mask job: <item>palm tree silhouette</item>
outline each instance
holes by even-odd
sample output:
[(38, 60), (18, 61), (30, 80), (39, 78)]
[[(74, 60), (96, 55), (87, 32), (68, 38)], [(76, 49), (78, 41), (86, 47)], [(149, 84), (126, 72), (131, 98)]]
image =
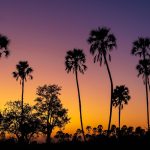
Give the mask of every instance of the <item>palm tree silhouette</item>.
[(118, 107), (119, 107), (119, 131), (120, 129), (120, 125), (121, 115), (121, 111), (123, 108), (123, 103), (126, 104), (128, 104), (128, 100), (129, 101), (131, 97), (129, 95), (129, 89), (124, 85), (120, 85), (122, 86), (116, 86), (116, 87), (113, 92), (112, 101), (113, 106)]
[(148, 130), (150, 128), (149, 123), (149, 107), (148, 92), (148, 85), (150, 90), (150, 82), (149, 78), (150, 74), (150, 59), (146, 59), (144, 60), (139, 60), (139, 63), (136, 67), (136, 68), (138, 71), (139, 72), (138, 77), (141, 75), (143, 79), (143, 81), (145, 85), (146, 95), (147, 109), (147, 122)]
[(131, 50), (131, 54), (137, 56), (138, 56), (143, 59), (145, 60), (146, 58), (150, 58), (150, 48), (149, 50), (150, 44), (150, 38), (147, 38), (139, 37), (138, 40), (137, 40), (133, 42), (133, 46)]
[(104, 64), (106, 65), (110, 81), (111, 87), (111, 92), (110, 109), (110, 113), (108, 127), (108, 132), (110, 129), (112, 114), (112, 100), (113, 86), (113, 82), (110, 69), (108, 64), (107, 55), (109, 56), (109, 61), (111, 61), (111, 57), (109, 53), (109, 51), (112, 51), (114, 47), (115, 48), (117, 47), (116, 40), (115, 36), (111, 33), (110, 34), (110, 29), (106, 27), (98, 27), (98, 29), (92, 30), (90, 33), (90, 35), (87, 41), (91, 45), (90, 48), (90, 52), (93, 56), (94, 54), (94, 63), (97, 62), (99, 62), (101, 67), (104, 58)]
[(67, 51), (67, 54), (65, 58), (65, 63), (66, 69), (65, 69), (67, 72), (68, 73), (72, 71), (74, 72), (72, 73), (75, 73), (76, 82), (77, 86), (78, 95), (79, 105), (80, 119), (81, 127), (83, 135), (84, 141), (86, 140), (85, 137), (83, 125), (82, 116), (82, 112), (81, 101), (80, 92), (78, 78), (78, 71), (82, 73), (83, 75), (85, 70), (86, 72), (87, 66), (85, 64), (86, 60), (85, 55), (83, 52), (83, 50), (79, 49), (72, 49), (74, 50)]
[(20, 125), (22, 129), (23, 115), (23, 104), (24, 100), (23, 102), (24, 96), (24, 82), (27, 81), (27, 76), (29, 79), (33, 79), (33, 76), (30, 74), (34, 71), (33, 70), (29, 65), (27, 61), (19, 61), (19, 62), (16, 66), (16, 71), (15, 71), (12, 73), (14, 78), (16, 78), (17, 82), (19, 78), (20, 79), (20, 83), (22, 86), (21, 102), (21, 121)]
[(8, 47), (10, 41), (9, 40), (7, 37), (0, 34), (0, 57), (1, 57), (3, 53), (4, 53), (4, 54), (6, 57), (9, 56), (9, 52)]
[[(149, 111), (148, 96), (148, 92), (147, 88), (149, 80), (148, 82), (148, 76), (146, 72), (148, 71), (148, 67), (147, 69), (148, 66), (146, 65), (147, 61), (146, 59), (150, 59), (150, 38), (147, 38), (139, 37), (138, 40), (137, 40), (133, 42), (133, 46), (131, 52), (132, 55), (139, 56), (142, 60), (139, 61), (139, 65), (142, 67), (144, 72), (139, 74), (140, 76), (140, 74), (144, 74), (145, 71), (145, 82), (144, 80), (145, 84), (146, 96), (147, 112), (147, 122), (148, 130), (150, 126), (149, 121)], [(138, 71), (140, 70), (137, 67)], [(142, 61), (143, 59), (143, 63)]]

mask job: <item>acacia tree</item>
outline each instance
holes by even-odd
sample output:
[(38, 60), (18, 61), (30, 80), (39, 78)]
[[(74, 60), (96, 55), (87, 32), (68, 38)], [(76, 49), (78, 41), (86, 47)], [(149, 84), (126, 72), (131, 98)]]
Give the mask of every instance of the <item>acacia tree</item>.
[(82, 73), (83, 75), (87, 68), (86, 64), (85, 66), (86, 59), (85, 55), (81, 49), (72, 49), (74, 50), (67, 51), (67, 53), (65, 59), (65, 63), (66, 69), (65, 69), (67, 72), (68, 73), (72, 71), (74, 71), (72, 72), (76, 74), (75, 75), (76, 81), (78, 94), (79, 106), (80, 118), (81, 128), (84, 140), (85, 142), (86, 138), (85, 137), (83, 124), (82, 117), (82, 112), (81, 99), (79, 86), (78, 77), (78, 72)]
[(8, 38), (5, 36), (0, 34), (0, 57), (1, 57), (3, 53), (6, 57), (9, 56), (9, 52), (10, 53), (8, 49), (9, 42), (10, 42)]
[[(149, 77), (147, 76), (150, 76), (146, 73), (148, 72), (147, 64), (146, 64), (150, 58), (150, 38), (148, 37), (142, 38), (144, 37), (139, 37), (138, 39), (133, 42), (133, 45), (131, 50), (131, 54), (137, 56), (139, 56), (141, 60), (139, 62), (139, 67), (140, 65), (143, 69), (142, 73), (139, 72), (139, 76), (141, 74), (145, 74), (144, 81), (146, 94), (146, 98), (147, 112), (147, 125), (148, 129), (150, 128), (149, 117), (149, 108), (148, 95), (148, 91)], [(137, 67), (138, 71), (141, 71), (138, 69)]]
[(121, 111), (123, 108), (123, 104), (128, 104), (128, 100), (129, 101), (131, 97), (129, 95), (129, 89), (124, 85), (120, 85), (122, 86), (116, 86), (116, 87), (113, 92), (113, 95), (112, 100), (113, 106), (120, 108), (119, 109), (119, 131), (120, 129), (120, 125)]
[(50, 85), (39, 86), (36, 93), (38, 96), (35, 100), (36, 103), (34, 107), (39, 118), (41, 122), (40, 132), (41, 132), (44, 134), (46, 134), (46, 142), (49, 143), (50, 143), (51, 139), (51, 135), (52, 131), (55, 127), (59, 127), (61, 128), (65, 126), (69, 121), (70, 119), (68, 116), (68, 110), (64, 108), (59, 98), (58, 97), (60, 94), (61, 87), (57, 86), (59, 85), (52, 84), (54, 85), (48, 84)]
[(28, 104), (25, 103), (24, 106), (24, 110), (22, 126), (20, 126), (21, 118), (22, 118), (21, 114), (22, 108), (21, 110), (21, 105), (22, 105), (20, 101), (11, 101), (7, 102), (3, 111), (2, 112), (2, 117), (0, 127), (1, 131), (2, 131), (8, 134), (17, 138), (18, 142), (22, 142), (22, 135), (24, 135), (24, 138), (23, 136), (24, 141), (23, 142), (29, 143), (31, 139), (33, 139), (38, 133), (38, 132), (40, 125), (40, 121), (37, 116), (38, 115), (34, 113), (34, 111), (33, 107)]
[(90, 52), (94, 57), (94, 63), (97, 62), (99, 62), (101, 67), (104, 60), (104, 63), (106, 66), (108, 73), (110, 81), (111, 86), (111, 90), (110, 107), (110, 111), (108, 127), (108, 132), (110, 129), (112, 114), (112, 100), (113, 86), (113, 82), (111, 73), (108, 62), (107, 55), (108, 57), (110, 62), (111, 60), (111, 56), (109, 52), (113, 50), (113, 49), (117, 47), (116, 41), (116, 37), (111, 33), (109, 28), (105, 27), (98, 27), (98, 29), (92, 30), (90, 33), (88, 40), (87, 40), (90, 45)]

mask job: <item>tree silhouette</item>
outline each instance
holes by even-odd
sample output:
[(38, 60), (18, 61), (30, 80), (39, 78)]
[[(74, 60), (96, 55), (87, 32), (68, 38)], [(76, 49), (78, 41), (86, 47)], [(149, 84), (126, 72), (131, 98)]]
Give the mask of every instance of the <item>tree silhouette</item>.
[(98, 125), (97, 130), (98, 134), (101, 135), (103, 130), (103, 126), (102, 125)]
[(133, 42), (133, 46), (131, 50), (131, 54), (137, 56), (138, 56), (143, 59), (150, 58), (150, 48), (149, 50), (150, 44), (150, 38), (146, 38), (140, 37), (138, 39)]
[[(34, 71), (33, 70), (29, 65), (27, 61), (19, 61), (19, 62), (16, 66), (16, 71), (15, 71), (12, 73), (14, 78), (18, 81), (18, 79), (20, 79), (20, 83), (22, 86), (21, 102), (22, 109), (21, 116), (23, 116), (23, 109), (24, 111), (23, 107), (24, 99), (23, 101), (24, 97), (24, 82), (27, 81), (27, 76), (29, 79), (33, 79), (33, 76), (30, 74)], [(23, 121), (22, 119), (21, 123), (21, 125)], [(23, 117), (22, 118), (23, 120)]]
[(9, 52), (10, 53), (8, 49), (9, 42), (10, 42), (8, 38), (7, 37), (0, 34), (0, 57), (1, 57), (3, 53), (6, 57), (9, 56)]
[(58, 85), (52, 84), (54, 85), (49, 85), (39, 86), (36, 93), (38, 96), (35, 100), (36, 104), (35, 105), (35, 109), (41, 121), (41, 126), (40, 131), (45, 134), (46, 134), (47, 137), (46, 140), (47, 143), (50, 143), (51, 139), (51, 135), (52, 131), (55, 127), (63, 127), (69, 122), (70, 118), (68, 118), (68, 110), (64, 108), (63, 107), (59, 98), (58, 99), (58, 95), (60, 95), (61, 86), (60, 88)]
[(66, 141), (65, 140), (65, 133), (63, 131), (59, 130), (60, 131), (57, 131), (55, 136), (54, 136), (57, 140), (59, 143)]
[(92, 129), (92, 127), (88, 125), (86, 128), (86, 129), (88, 133), (89, 135)]
[(97, 62), (99, 62), (101, 67), (103, 61), (104, 59), (104, 64), (106, 65), (110, 81), (111, 87), (111, 92), (110, 109), (110, 113), (108, 127), (108, 132), (110, 129), (112, 114), (112, 100), (113, 86), (113, 82), (110, 69), (108, 64), (107, 55), (109, 56), (109, 61), (111, 61), (111, 57), (109, 53), (111, 51), (115, 48), (117, 47), (116, 40), (115, 36), (111, 33), (109, 28), (103, 27), (98, 27), (98, 29), (92, 30), (90, 33), (88, 40), (87, 40), (90, 45), (90, 52), (93, 56), (94, 54), (94, 63)]
[(116, 125), (112, 124), (114, 125), (111, 125), (111, 135), (114, 136), (116, 135), (116, 131), (117, 129)]
[(60, 131), (57, 131), (55, 136), (53, 137), (58, 140), (56, 141), (59, 143), (61, 143), (70, 142), (72, 137), (72, 135), (68, 133), (64, 133), (62, 130), (58, 130)]
[(129, 95), (129, 89), (124, 85), (120, 85), (122, 86), (116, 86), (116, 87), (113, 92), (112, 101), (113, 106), (120, 108), (119, 109), (119, 131), (120, 129), (120, 125), (121, 111), (123, 108), (123, 103), (126, 104), (128, 104), (128, 100), (129, 101), (131, 97)]
[(75, 142), (81, 142), (82, 140), (83, 131), (81, 129), (77, 129), (73, 136), (73, 139), (71, 139)]
[(136, 66), (136, 70), (137, 69), (139, 73), (138, 72), (138, 77), (141, 75), (143, 79), (143, 83), (145, 84), (146, 95), (147, 109), (147, 122), (148, 130), (150, 126), (149, 125), (149, 107), (148, 92), (148, 85), (150, 90), (150, 82), (149, 78), (150, 74), (150, 59), (146, 59), (144, 60), (139, 60), (139, 64)]
[(74, 50), (67, 51), (67, 53), (65, 59), (65, 63), (66, 69), (65, 69), (67, 72), (68, 73), (72, 71), (74, 72), (72, 73), (75, 73), (77, 87), (78, 95), (79, 105), (80, 119), (81, 127), (83, 135), (84, 141), (86, 140), (84, 130), (82, 118), (82, 110), (81, 101), (80, 92), (78, 78), (78, 72), (81, 72), (83, 75), (85, 70), (86, 72), (87, 66), (85, 64), (86, 60), (85, 53), (84, 55), (83, 50), (79, 49), (72, 49)]
[[(132, 55), (139, 56), (142, 60), (140, 61), (144, 60), (143, 65), (146, 64), (146, 59), (150, 59), (150, 38), (146, 37), (147, 38), (139, 37), (138, 40), (137, 40), (133, 42), (133, 46), (131, 52)], [(145, 84), (146, 96), (147, 112), (147, 122), (148, 130), (150, 126), (149, 121), (149, 111), (148, 92), (147, 88), (148, 84), (148, 77), (146, 72), (145, 75), (145, 82), (144, 80)], [(148, 70), (147, 65), (146, 65), (142, 67), (146, 68), (143, 70)]]
[[(21, 113), (22, 109), (22, 105), (21, 101), (10, 101), (6, 103), (5, 108), (2, 113), (3, 118), (1, 122), (1, 131), (2, 131), (9, 134), (9, 136), (15, 136), (19, 142), (22, 142), (22, 135), (24, 135), (24, 140), (23, 142), (29, 143), (34, 136), (35, 135), (38, 133), (39, 125), (40, 125), (40, 121), (37, 116), (34, 112), (34, 111), (33, 107), (28, 104), (25, 103), (24, 106), (24, 110), (23, 119), (24, 117), (22, 124), (21, 123), (22, 118)], [(23, 132), (25, 133), (22, 133)]]

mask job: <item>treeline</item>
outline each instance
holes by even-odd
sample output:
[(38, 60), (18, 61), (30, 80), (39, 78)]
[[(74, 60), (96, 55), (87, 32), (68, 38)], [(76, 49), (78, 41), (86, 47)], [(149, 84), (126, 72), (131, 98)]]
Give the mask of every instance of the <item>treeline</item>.
[[(86, 127), (85, 138), (86, 136), (86, 141), (84, 141), (84, 140), (81, 129), (77, 129), (75, 133), (72, 134), (65, 132), (62, 130), (57, 131), (55, 135), (51, 139), (50, 143), (46, 143), (49, 144), (53, 145), (57, 144), (61, 145), (63, 144), (72, 146), (74, 145), (78, 145), (85, 144), (90, 146), (91, 145), (98, 145), (102, 146), (107, 145), (105, 146), (116, 145), (125, 145), (123, 146), (132, 145), (149, 145), (150, 147), (150, 142), (149, 144), (150, 138), (150, 130), (148, 130), (148, 131), (140, 127), (141, 126), (135, 128), (131, 126), (127, 127), (129, 126), (123, 125), (120, 129), (115, 125), (111, 125), (111, 127), (109, 133), (109, 137), (107, 131), (108, 130), (104, 130), (102, 125), (98, 125), (97, 127), (93, 127), (89, 126)], [(18, 142), (17, 138), (13, 136), (8, 138), (5, 137), (5, 133), (3, 132), (1, 132), (1, 136), (0, 143), (3, 144), (18, 144)], [(37, 137), (41, 134), (37, 133), (40, 131), (33, 133), (35, 134), (29, 141), (29, 139), (22, 144), (30, 144), (35, 145), (40, 144), (45, 144), (45, 142), (43, 142), (37, 141)], [(35, 127), (34, 124), (29, 126), (32, 128)], [(38, 125), (37, 123), (36, 127)], [(27, 134), (29, 133), (28, 131)]]

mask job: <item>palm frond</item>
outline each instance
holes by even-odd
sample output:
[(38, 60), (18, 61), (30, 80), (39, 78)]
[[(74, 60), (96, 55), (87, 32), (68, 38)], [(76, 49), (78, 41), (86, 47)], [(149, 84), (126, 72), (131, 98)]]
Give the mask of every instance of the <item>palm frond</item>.
[(113, 92), (112, 101), (113, 106), (118, 107), (116, 106), (122, 105), (122, 109), (123, 107), (123, 103), (126, 104), (128, 104), (128, 102), (130, 99), (131, 98), (129, 94), (129, 89), (124, 85), (120, 85), (122, 86), (116, 86), (116, 87)]
[[(110, 32), (110, 28), (104, 27), (99, 27), (96, 29), (91, 31), (89, 35), (89, 37), (87, 41), (88, 41), (88, 44), (90, 44), (90, 52), (94, 57), (94, 63), (99, 61), (101, 66), (102, 62), (102, 58), (104, 54), (105, 55), (110, 51), (117, 47), (116, 41), (116, 37), (111, 33)], [(109, 55), (109, 60), (111, 60), (110, 56)]]
[(134, 41), (132, 45), (133, 45), (131, 50), (131, 54), (137, 56), (142, 57), (145, 58), (143, 57), (150, 58), (150, 50), (149, 52), (150, 44), (150, 38), (146, 37), (140, 37), (135, 41)]
[(10, 41), (6, 36), (0, 34), (0, 49), (2, 49), (4, 48), (6, 51), (8, 46), (9, 45)]
[(67, 51), (67, 53), (65, 59), (65, 69), (67, 72), (68, 73), (72, 71), (73, 71), (74, 74), (75, 70), (80, 71), (78, 72), (84, 73), (84, 70), (85, 72), (87, 68), (85, 64), (86, 60), (85, 54), (84, 54), (82, 49), (75, 49), (75, 48), (71, 51), (72, 50)]
[(139, 60), (139, 62), (137, 66), (136, 67), (136, 68), (138, 72), (138, 77), (141, 76), (142, 76), (142, 78), (145, 85), (146, 81), (145, 83), (146, 77), (149, 78), (150, 74), (150, 59), (146, 59), (144, 60)]
[(30, 80), (31, 79), (34, 77), (30, 74), (34, 71), (33, 70), (30, 66), (29, 68), (29, 65), (27, 61), (19, 61), (19, 62), (16, 66), (16, 71), (12, 73), (14, 78), (16, 78), (17, 81), (19, 77), (21, 81), (22, 80), (23, 80), (27, 81), (26, 77), (28, 76)]

